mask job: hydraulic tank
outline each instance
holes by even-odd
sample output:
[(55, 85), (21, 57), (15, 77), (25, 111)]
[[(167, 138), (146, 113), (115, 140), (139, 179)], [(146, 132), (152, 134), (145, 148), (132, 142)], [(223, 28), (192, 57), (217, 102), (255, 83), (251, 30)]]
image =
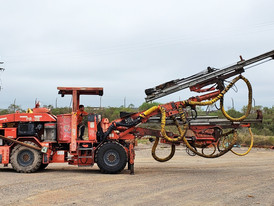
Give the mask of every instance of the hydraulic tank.
[(57, 116), (57, 138), (58, 142), (63, 143), (70, 143), (71, 141), (71, 123), (72, 115), (70, 114), (62, 114)]

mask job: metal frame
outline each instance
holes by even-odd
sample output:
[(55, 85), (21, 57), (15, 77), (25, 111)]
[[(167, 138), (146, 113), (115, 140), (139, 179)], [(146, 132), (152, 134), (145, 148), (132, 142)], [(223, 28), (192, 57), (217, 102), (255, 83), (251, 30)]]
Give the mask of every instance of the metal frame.
[(146, 98), (145, 97), (146, 102), (149, 102), (176, 92), (187, 88), (190, 88), (196, 85), (209, 84), (213, 84), (217, 82), (219, 80), (223, 80), (228, 78), (237, 74), (240, 74), (244, 72), (244, 67), (259, 62), (268, 58), (274, 58), (274, 50), (271, 51), (247, 60), (242, 59), (236, 64), (223, 69), (219, 69), (211, 68), (210, 67), (206, 70), (196, 74), (189, 77), (175, 80), (159, 85), (153, 88), (150, 88), (151, 92), (153, 90), (153, 94), (148, 94)]

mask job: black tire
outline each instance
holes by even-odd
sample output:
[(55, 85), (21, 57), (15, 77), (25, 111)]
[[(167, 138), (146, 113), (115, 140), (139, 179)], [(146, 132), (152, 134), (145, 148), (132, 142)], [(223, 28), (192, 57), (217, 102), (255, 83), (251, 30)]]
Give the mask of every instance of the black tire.
[(123, 146), (117, 142), (106, 142), (100, 146), (97, 151), (96, 156), (96, 161), (99, 168), (102, 173), (113, 174), (121, 172), (125, 167), (127, 163), (127, 154)]
[[(41, 152), (34, 149), (29, 148), (21, 145), (16, 145), (12, 151), (10, 161), (13, 168), (15, 170), (18, 172), (23, 173), (29, 173), (37, 171), (41, 166), (42, 164), (42, 154)], [(29, 141), (24, 142), (26, 143), (34, 146), (38, 146), (34, 143)]]

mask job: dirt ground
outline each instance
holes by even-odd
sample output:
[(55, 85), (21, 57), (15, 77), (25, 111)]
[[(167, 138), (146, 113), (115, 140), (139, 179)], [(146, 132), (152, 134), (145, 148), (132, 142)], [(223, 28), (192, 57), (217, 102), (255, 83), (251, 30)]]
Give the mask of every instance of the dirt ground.
[[(231, 152), (217, 159), (205, 159), (197, 156), (193, 157), (186, 155), (184, 147), (178, 147), (175, 156), (171, 161), (164, 163), (156, 162), (151, 156), (151, 145), (140, 145), (136, 148), (135, 175), (129, 175), (129, 170), (124, 170), (121, 174), (113, 175), (101, 174), (96, 165), (91, 168), (79, 168), (75, 166), (70, 166), (66, 164), (50, 164), (47, 169), (39, 173), (25, 174), (21, 174), (14, 172), (10, 166), (6, 168), (0, 165), (0, 205), (158, 205), (238, 205), (274, 205), (274, 150), (258, 149), (253, 149), (250, 154), (244, 157), (235, 156)], [(163, 148), (158, 151), (160, 156), (169, 151), (167, 148)]]

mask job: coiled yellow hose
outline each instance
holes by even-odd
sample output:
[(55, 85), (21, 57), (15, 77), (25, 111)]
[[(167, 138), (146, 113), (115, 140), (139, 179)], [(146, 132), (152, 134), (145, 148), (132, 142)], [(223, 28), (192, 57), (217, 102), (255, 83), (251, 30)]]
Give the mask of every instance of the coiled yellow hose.
[[(201, 106), (210, 105), (214, 103), (219, 100), (220, 100), (220, 102), (221, 110), (223, 114), (228, 120), (235, 121), (241, 121), (245, 119), (249, 114), (251, 110), (252, 104), (252, 87), (250, 83), (246, 78), (241, 75), (239, 75), (231, 81), (231, 82), (218, 96), (213, 99), (209, 101), (201, 102), (191, 101), (191, 100), (186, 102), (190, 105), (196, 105)], [(246, 84), (248, 88), (248, 102), (247, 109), (244, 115), (238, 118), (234, 118), (228, 115), (224, 108), (223, 103), (224, 102), (223, 97), (226, 92), (240, 79), (242, 79)]]
[[(229, 83), (233, 85), (240, 79), (242, 79), (246, 84), (248, 88), (248, 102), (247, 109), (244, 115), (238, 118), (234, 118), (228, 115), (224, 108), (223, 103), (224, 101), (223, 96), (220, 100), (220, 104), (221, 110), (223, 114), (228, 120), (235, 121), (241, 121), (245, 119), (249, 114), (251, 110), (252, 104), (252, 87), (250, 83), (246, 78), (241, 75), (240, 75), (234, 79), (236, 81), (234, 82)], [(229, 84), (228, 86), (230, 86)]]
[(174, 156), (175, 152), (175, 144), (172, 144), (171, 147), (171, 151), (169, 155), (165, 158), (161, 158), (156, 155), (156, 149), (158, 145), (159, 141), (160, 138), (158, 137), (156, 137), (155, 141), (152, 148), (152, 155), (155, 160), (160, 162), (164, 162), (168, 161)]

